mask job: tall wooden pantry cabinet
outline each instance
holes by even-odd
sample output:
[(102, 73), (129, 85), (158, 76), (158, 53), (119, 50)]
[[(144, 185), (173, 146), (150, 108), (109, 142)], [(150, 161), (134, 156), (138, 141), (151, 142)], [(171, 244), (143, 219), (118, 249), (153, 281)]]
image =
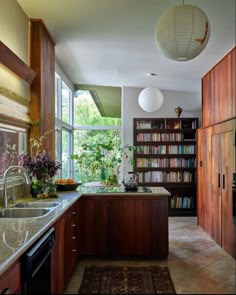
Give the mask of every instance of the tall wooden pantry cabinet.
[(235, 85), (235, 47), (212, 69), (202, 79), (202, 128), (197, 130), (197, 168), (198, 182), (197, 186), (198, 204), (198, 221), (200, 226), (209, 233), (214, 240), (226, 251), (235, 258), (236, 256), (235, 244), (236, 230), (236, 226), (233, 222), (233, 192), (232, 188), (233, 182), (233, 174), (236, 170), (236, 158), (235, 154), (236, 148), (236, 108)]

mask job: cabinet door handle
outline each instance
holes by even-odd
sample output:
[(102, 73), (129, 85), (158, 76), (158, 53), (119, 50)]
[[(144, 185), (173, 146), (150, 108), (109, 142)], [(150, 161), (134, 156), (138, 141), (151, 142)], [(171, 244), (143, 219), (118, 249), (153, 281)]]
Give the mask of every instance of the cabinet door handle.
[(223, 174), (223, 189), (225, 189), (225, 174)]
[(218, 173), (218, 186), (220, 189), (220, 173)]

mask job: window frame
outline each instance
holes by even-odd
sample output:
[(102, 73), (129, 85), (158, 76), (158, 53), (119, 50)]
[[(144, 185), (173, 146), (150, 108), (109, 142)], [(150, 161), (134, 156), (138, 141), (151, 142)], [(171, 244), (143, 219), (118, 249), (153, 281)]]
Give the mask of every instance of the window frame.
[[(66, 83), (60, 76), (59, 74), (55, 72), (55, 103), (56, 107), (55, 118), (55, 143), (56, 141), (55, 150), (56, 156), (58, 161), (62, 162), (62, 130), (65, 130), (69, 135), (69, 149), (68, 153), (73, 155), (73, 102), (72, 97), (73, 93)], [(62, 87), (67, 88), (69, 92), (69, 123), (66, 122), (62, 120)], [(68, 159), (68, 178), (73, 178), (73, 163), (72, 159)], [(62, 172), (60, 169), (58, 177), (62, 177)]]

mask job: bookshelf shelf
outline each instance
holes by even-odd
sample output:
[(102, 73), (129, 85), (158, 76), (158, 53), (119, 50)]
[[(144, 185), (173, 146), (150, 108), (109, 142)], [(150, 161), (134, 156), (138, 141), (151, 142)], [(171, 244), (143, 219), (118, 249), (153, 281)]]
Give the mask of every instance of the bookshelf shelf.
[(138, 173), (139, 177), (138, 182), (139, 186), (163, 186), (172, 193), (169, 199), (169, 215), (172, 216), (196, 216), (196, 130), (198, 127), (198, 118), (134, 118), (134, 124), (133, 141), (137, 149), (134, 153), (134, 165), (133, 170)]

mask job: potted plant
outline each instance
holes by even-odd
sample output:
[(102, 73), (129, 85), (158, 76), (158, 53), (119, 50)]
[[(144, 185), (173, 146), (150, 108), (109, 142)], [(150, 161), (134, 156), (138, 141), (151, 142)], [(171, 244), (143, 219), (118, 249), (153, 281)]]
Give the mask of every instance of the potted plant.
[(30, 139), (30, 155), (21, 154), (18, 158), (18, 163), (26, 169), (31, 177), (32, 181), (31, 188), (31, 192), (33, 197), (42, 198), (57, 197), (56, 185), (53, 180), (57, 173), (57, 172), (61, 167), (61, 163), (55, 160), (51, 159), (49, 155), (47, 155), (45, 151), (41, 149), (46, 135), (53, 131), (48, 131), (37, 140), (34, 137)]

